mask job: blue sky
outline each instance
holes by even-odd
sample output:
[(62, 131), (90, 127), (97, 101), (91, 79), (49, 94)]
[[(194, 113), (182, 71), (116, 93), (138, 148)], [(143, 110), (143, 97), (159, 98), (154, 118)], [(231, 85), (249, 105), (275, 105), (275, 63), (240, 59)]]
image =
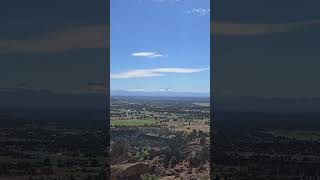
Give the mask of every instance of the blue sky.
[[(302, 2), (301, 0), (221, 0), (212, 2), (212, 20), (215, 25), (212, 32), (213, 44), (211, 51), (215, 70), (211, 73), (214, 84), (212, 91), (217, 95), (284, 97), (320, 97), (319, 69), (320, 65), (319, 57), (320, 25), (319, 0), (310, 0)], [(16, 1), (6, 1), (0, 8), (0, 19), (5, 23), (0, 30), (0, 88), (16, 88), (22, 85), (35, 89), (44, 89), (61, 92), (86, 92), (92, 88), (109, 89), (108, 54), (108, 1), (72, 0), (59, 0), (47, 2), (37, 0), (21, 1), (18, 7)], [(169, 88), (175, 91), (191, 91), (198, 92), (209, 91), (209, 40), (209, 0), (111, 0), (111, 50), (111, 89), (134, 89), (157, 90)]]
[(210, 92), (210, 16), (209, 12), (210, 4), (210, 0), (111, 0), (110, 39), (111, 75), (111, 90), (133, 90), (156, 91), (165, 89), (169, 89), (173, 91), (194, 92)]

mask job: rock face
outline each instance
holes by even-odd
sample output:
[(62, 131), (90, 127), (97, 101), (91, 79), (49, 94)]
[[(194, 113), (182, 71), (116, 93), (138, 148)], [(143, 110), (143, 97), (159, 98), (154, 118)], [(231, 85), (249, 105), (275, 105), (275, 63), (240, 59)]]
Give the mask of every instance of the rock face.
[(139, 177), (142, 174), (148, 173), (150, 168), (148, 164), (139, 162), (137, 163), (130, 163), (122, 164), (111, 166), (111, 180), (115, 180), (131, 178)]

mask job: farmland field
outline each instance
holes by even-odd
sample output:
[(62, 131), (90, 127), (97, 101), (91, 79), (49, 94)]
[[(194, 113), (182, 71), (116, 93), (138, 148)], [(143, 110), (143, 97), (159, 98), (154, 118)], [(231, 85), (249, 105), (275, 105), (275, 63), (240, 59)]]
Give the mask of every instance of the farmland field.
[[(153, 179), (209, 179), (209, 158), (210, 150), (209, 146), (210, 142), (209, 131), (210, 113), (209, 98), (194, 98), (166, 99), (162, 97), (147, 97), (143, 98), (131, 97), (116, 97), (111, 99), (111, 117), (110, 139), (111, 149), (111, 179), (120, 179), (116, 177), (123, 176), (123, 179)], [(201, 105), (193, 104), (198, 102), (202, 103)], [(157, 167), (156, 172), (153, 167)], [(125, 149), (120, 151), (119, 148)], [(194, 162), (198, 164), (191, 164)]]
[(141, 119), (140, 121), (140, 119), (124, 120), (111, 120), (111, 126), (137, 126), (152, 125), (157, 124), (160, 122), (154, 119), (148, 118), (145, 119)]
[(210, 103), (208, 102), (197, 102), (192, 104), (199, 106), (210, 107)]

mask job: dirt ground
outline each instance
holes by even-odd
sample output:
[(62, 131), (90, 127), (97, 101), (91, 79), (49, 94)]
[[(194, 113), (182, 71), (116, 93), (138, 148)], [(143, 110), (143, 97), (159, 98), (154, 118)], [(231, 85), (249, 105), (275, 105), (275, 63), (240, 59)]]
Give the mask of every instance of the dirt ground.
[(171, 121), (166, 123), (170, 128), (170, 126), (174, 126), (176, 131), (181, 131), (192, 132), (194, 130), (198, 130), (196, 131), (200, 130), (204, 132), (209, 132), (210, 130), (210, 126), (204, 122), (203, 121), (199, 122), (191, 122), (190, 125), (188, 123), (182, 122), (177, 122)]

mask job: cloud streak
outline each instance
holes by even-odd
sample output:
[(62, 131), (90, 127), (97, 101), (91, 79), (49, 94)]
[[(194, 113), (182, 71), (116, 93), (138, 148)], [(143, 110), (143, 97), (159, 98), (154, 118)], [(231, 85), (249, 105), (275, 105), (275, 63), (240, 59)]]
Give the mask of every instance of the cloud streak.
[(124, 72), (118, 73), (114, 73), (110, 75), (110, 78), (113, 79), (124, 79), (133, 78), (152, 77), (164, 76), (168, 73), (188, 74), (192, 73), (196, 73), (206, 71), (210, 69), (208, 68), (156, 68), (154, 69), (138, 69)]
[(58, 32), (54, 32), (48, 33), (44, 36), (20, 40), (12, 40), (0, 41), (0, 54), (17, 53), (52, 53), (68, 51), (76, 49), (84, 49), (105, 48), (109, 48), (109, 27), (105, 25), (99, 25), (95, 26), (87, 26), (65, 29)]
[(185, 12), (188, 14), (199, 16), (203, 16), (211, 14), (210, 13), (210, 9), (196, 8), (194, 8)]
[(132, 56), (137, 57), (154, 58), (163, 57), (164, 55), (160, 53), (156, 52), (135, 52), (131, 54)]
[(318, 25), (320, 24), (320, 20), (314, 20), (312, 21), (292, 22), (288, 23), (276, 24), (267, 24), (245, 23), (225, 22), (221, 21), (211, 22), (211, 34), (221, 36), (254, 36), (267, 35), (275, 33), (287, 32), (307, 27), (311, 27), (313, 25)]

